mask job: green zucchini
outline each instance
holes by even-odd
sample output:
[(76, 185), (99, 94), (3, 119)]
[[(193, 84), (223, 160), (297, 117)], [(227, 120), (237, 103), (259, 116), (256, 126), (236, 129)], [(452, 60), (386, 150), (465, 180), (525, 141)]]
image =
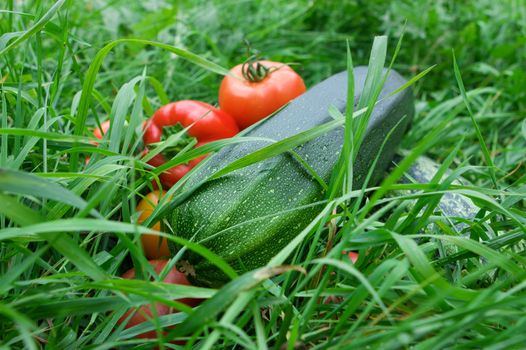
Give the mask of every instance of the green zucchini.
[[(237, 170), (217, 179), (206, 182), (173, 210), (169, 219), (172, 228), (178, 236), (198, 242), (223, 258), (235, 269), (240, 272), (263, 266), (313, 220), (323, 206), (312, 203), (322, 200), (325, 196), (322, 186), (300, 162), (287, 152), (277, 156)], [(391, 70), (380, 96), (383, 100), (376, 105), (370, 119), (366, 134), (354, 166), (354, 186), (361, 185), (387, 134), (394, 129), (379, 158), (372, 181), (377, 181), (389, 164), (400, 141), (414, 113), (414, 104), (411, 91), (407, 89), (390, 97), (388, 95), (407, 82), (397, 73)], [(263, 137), (281, 140), (332, 120), (328, 110), (331, 105), (343, 112), (346, 106), (347, 72), (342, 72), (331, 77), (315, 86), (274, 115), (251, 130), (246, 136)], [(328, 183), (343, 144), (343, 128), (340, 127), (295, 149), (296, 153)], [(190, 177), (184, 188), (190, 188), (231, 162), (268, 145), (264, 142), (238, 144), (223, 149), (212, 157)], [(189, 252), (186, 258), (195, 270), (194, 283), (199, 285), (216, 286), (226, 283), (227, 277), (198, 255)], [(358, 67), (354, 69), (355, 83), (355, 102), (360, 98), (368, 68)], [(310, 204), (314, 204), (307, 208), (293, 209)]]

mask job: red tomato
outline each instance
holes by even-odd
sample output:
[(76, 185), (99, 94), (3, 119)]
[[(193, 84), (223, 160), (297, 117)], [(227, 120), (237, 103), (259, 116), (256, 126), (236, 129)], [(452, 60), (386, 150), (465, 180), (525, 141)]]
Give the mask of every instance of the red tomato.
[[(139, 311), (135, 312), (136, 309), (131, 309), (124, 314), (117, 322), (119, 325), (125, 321), (133, 311), (135, 313), (129, 320), (125, 327), (126, 329), (150, 320), (154, 315), (151, 309), (152, 305), (146, 305), (139, 307)], [(166, 283), (186, 285), (190, 285), (184, 274), (180, 272), (174, 267), (168, 274), (163, 281)], [(166, 305), (158, 303), (153, 303), (158, 316), (160, 316), (176, 312), (178, 311)], [(167, 260), (150, 260), (149, 263), (154, 268), (155, 272), (159, 274), (167, 264)], [(197, 306), (202, 300), (198, 299), (185, 298), (177, 300), (178, 301), (192, 307)], [(150, 339), (158, 338), (155, 330), (154, 330), (140, 334), (137, 338)], [(135, 279), (135, 269), (132, 268), (123, 274), (121, 278), (128, 279)]]
[[(165, 171), (159, 174), (159, 178), (164, 188), (167, 189), (171, 188), (174, 185), (185, 175), (208, 155), (204, 155), (191, 160), (186, 164), (180, 164)], [(155, 167), (158, 167), (162, 165), (167, 161), (165, 157), (161, 154), (157, 154), (151, 159), (147, 163)], [(196, 148), (206, 143), (207, 142), (199, 142), (193, 147)], [(156, 181), (152, 181), (152, 184), (156, 190), (158, 187)], [(143, 152), (143, 156), (149, 153), (147, 148)]]
[[(290, 101), (306, 91), (305, 85), (301, 77), (287, 65), (282, 63), (269, 61), (259, 61), (250, 63), (240, 64), (229, 70), (238, 78), (231, 76), (226, 76), (221, 83), (219, 94), (219, 107), (234, 118), (241, 130), (268, 116)], [(248, 65), (252, 64), (252, 68)]]
[(351, 260), (354, 264), (358, 259), (358, 253), (352, 251), (346, 252), (348, 251), (343, 251), (342, 254), (347, 255)]
[[(165, 127), (172, 126), (178, 124), (184, 127), (188, 127), (188, 134), (196, 138), (198, 142), (194, 148), (215, 140), (232, 137), (238, 133), (239, 129), (234, 119), (225, 112), (220, 110), (209, 104), (200, 101), (188, 100), (181, 100), (163, 106), (156, 111), (154, 115), (143, 124), (144, 131), (143, 140), (146, 145), (162, 141), (163, 132)], [(205, 155), (192, 160), (187, 164), (180, 164), (165, 171), (159, 175), (160, 181), (165, 189), (169, 189), (202, 160), (207, 156)], [(168, 161), (162, 154), (158, 154), (147, 162), (157, 168)]]
[[(156, 235), (145, 234), (141, 236), (141, 240), (145, 254), (148, 259), (157, 259), (161, 257), (169, 257), (170, 253), (166, 239)], [(141, 224), (153, 213), (155, 207), (159, 202), (160, 198), (162, 197), (160, 191), (153, 191), (145, 196), (138, 204), (136, 210), (140, 215), (138, 219), (138, 223)], [(156, 222), (151, 227), (159, 232), (161, 228), (160, 222)]]
[(224, 111), (220, 110), (209, 104), (204, 102), (192, 100), (181, 100), (163, 106), (157, 110), (151, 119), (147, 121), (143, 139), (146, 145), (161, 141), (162, 133), (164, 127), (180, 124), (184, 127), (189, 127), (188, 134), (197, 138), (199, 142), (217, 140), (232, 137), (238, 133), (239, 129), (234, 119)]

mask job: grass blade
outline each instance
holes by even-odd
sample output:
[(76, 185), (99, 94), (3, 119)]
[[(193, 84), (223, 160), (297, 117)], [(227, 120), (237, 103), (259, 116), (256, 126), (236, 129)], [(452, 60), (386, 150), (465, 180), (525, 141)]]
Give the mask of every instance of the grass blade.
[(37, 33), (39, 33), (46, 24), (53, 18), (56, 13), (64, 4), (66, 0), (58, 0), (40, 19), (29, 28), (25, 31), (19, 36), (10, 44), (3, 48), (0, 52), (0, 56), (4, 56), (7, 52), (11, 50)]
[(470, 118), (476, 133), (477, 138), (480, 144), (486, 164), (488, 165), (491, 179), (495, 188), (497, 188), (497, 184), (495, 172), (495, 167), (492, 158), (482, 134), (478, 124), (476, 121), (469, 102), (459, 68), (455, 56), (454, 51), (452, 51), (453, 61), (455, 76), (459, 88), (464, 102), (468, 111)]

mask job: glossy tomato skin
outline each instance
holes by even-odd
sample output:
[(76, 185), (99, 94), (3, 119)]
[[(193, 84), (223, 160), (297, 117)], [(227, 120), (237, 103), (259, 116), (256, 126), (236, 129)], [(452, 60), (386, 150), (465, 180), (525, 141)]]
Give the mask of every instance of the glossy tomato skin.
[[(194, 167), (208, 155), (204, 155), (191, 160), (186, 164), (181, 164), (174, 167), (168, 169), (160, 174), (159, 178), (164, 188), (169, 189), (174, 185), (185, 175)], [(158, 154), (148, 161), (148, 165), (149, 164), (155, 167), (158, 167), (164, 164), (167, 160), (162, 154)], [(194, 148), (196, 148), (208, 142), (198, 142)], [(152, 181), (153, 186), (157, 189), (157, 181)], [(149, 151), (146, 148), (142, 155), (146, 155)]]
[[(190, 100), (182, 100), (165, 105), (159, 108), (151, 118), (143, 124), (144, 131), (143, 138), (145, 145), (160, 142), (162, 139), (164, 127), (180, 124), (184, 128), (188, 128), (188, 134), (196, 138), (198, 142), (195, 148), (212, 141), (235, 136), (239, 131), (236, 121), (229, 115), (225, 112), (220, 110), (209, 104), (200, 101)], [(197, 164), (207, 156), (205, 155), (192, 160), (187, 164), (180, 164), (165, 171), (159, 175), (160, 180), (164, 188), (169, 189), (176, 183)], [(162, 154), (159, 154), (147, 162), (151, 165), (157, 167), (163, 164), (167, 161)]]
[(241, 130), (255, 123), (271, 114), (293, 99), (306, 92), (306, 87), (301, 77), (290, 67), (282, 63), (270, 61), (260, 61), (260, 63), (269, 68), (274, 69), (267, 77), (260, 81), (256, 82), (251, 82), (243, 78), (242, 69), (243, 65), (239, 64), (230, 70), (237, 77), (227, 76), (222, 81), (219, 92), (219, 104), (221, 109), (225, 111), (235, 119)]
[[(145, 254), (148, 259), (157, 259), (163, 257), (169, 257), (170, 253), (166, 239), (156, 235), (145, 234), (141, 236), (141, 241)], [(145, 196), (137, 205), (136, 211), (140, 213), (137, 223), (141, 224), (148, 219), (148, 218), (153, 212), (161, 197), (160, 191), (153, 191)], [(156, 222), (151, 227), (157, 231), (161, 231), (160, 223)]]
[[(120, 325), (129, 317), (132, 312), (133, 314), (124, 328), (127, 329), (144, 322), (148, 322), (154, 315), (151, 305), (142, 305), (136, 313), (135, 309), (131, 309), (124, 314), (116, 323)], [(163, 281), (163, 282), (167, 283), (185, 285), (190, 285), (184, 274), (180, 272), (174, 267), (168, 274)], [(168, 306), (158, 303), (153, 303), (158, 316), (162, 316), (168, 314), (177, 312), (177, 310)], [(157, 274), (161, 272), (167, 264), (168, 260), (150, 260), (149, 263)], [(197, 306), (201, 300), (197, 299), (183, 298), (185, 299), (176, 300), (191, 307)], [(138, 338), (147, 339), (153, 339), (157, 338), (157, 334), (155, 330), (143, 333), (137, 336)], [(132, 268), (123, 274), (121, 277), (125, 279), (135, 279), (135, 269)]]
[(204, 102), (192, 100), (182, 100), (165, 105), (159, 108), (151, 119), (149, 128), (147, 128), (143, 137), (145, 144), (148, 144), (161, 141), (162, 131), (162, 127), (174, 125), (178, 123), (185, 127), (190, 127), (188, 131), (189, 135), (195, 137), (201, 142), (228, 138), (236, 135), (240, 131), (234, 119), (224, 111), (220, 110), (209, 104)]

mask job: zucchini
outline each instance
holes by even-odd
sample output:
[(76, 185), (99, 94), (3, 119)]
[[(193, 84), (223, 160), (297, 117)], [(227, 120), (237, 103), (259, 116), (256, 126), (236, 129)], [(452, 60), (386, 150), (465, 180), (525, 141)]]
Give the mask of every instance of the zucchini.
[[(284, 153), (235, 171), (219, 178), (206, 182), (174, 209), (169, 218), (169, 223), (178, 236), (198, 242), (220, 256), (239, 272), (255, 269), (264, 265), (314, 219), (323, 206), (314, 202), (322, 200), (325, 194), (321, 185), (299, 161), (288, 153)], [(414, 105), (411, 91), (407, 89), (391, 97), (387, 96), (406, 82), (398, 73), (391, 70), (379, 98), (386, 98), (376, 105), (370, 119), (366, 134), (354, 166), (354, 186), (361, 186), (387, 134), (395, 129), (379, 157), (372, 181), (377, 181), (389, 164), (400, 141), (414, 113)], [(347, 72), (341, 72), (318, 84), (248, 132), (246, 136), (263, 137), (281, 140), (333, 120), (327, 111), (331, 105), (343, 112), (346, 106)], [(294, 150), (321, 178), (328, 182), (343, 145), (343, 127), (338, 128), (298, 147)], [(268, 145), (264, 142), (238, 144), (223, 149), (213, 156), (189, 178), (183, 189), (190, 188), (231, 162)], [(209, 286), (219, 286), (228, 281), (227, 277), (210, 263), (194, 253), (187, 253), (186, 259), (195, 268), (194, 284)], [(355, 83), (355, 102), (360, 98), (368, 68), (358, 67), (354, 69)], [(311, 204), (308, 208), (293, 209)]]

